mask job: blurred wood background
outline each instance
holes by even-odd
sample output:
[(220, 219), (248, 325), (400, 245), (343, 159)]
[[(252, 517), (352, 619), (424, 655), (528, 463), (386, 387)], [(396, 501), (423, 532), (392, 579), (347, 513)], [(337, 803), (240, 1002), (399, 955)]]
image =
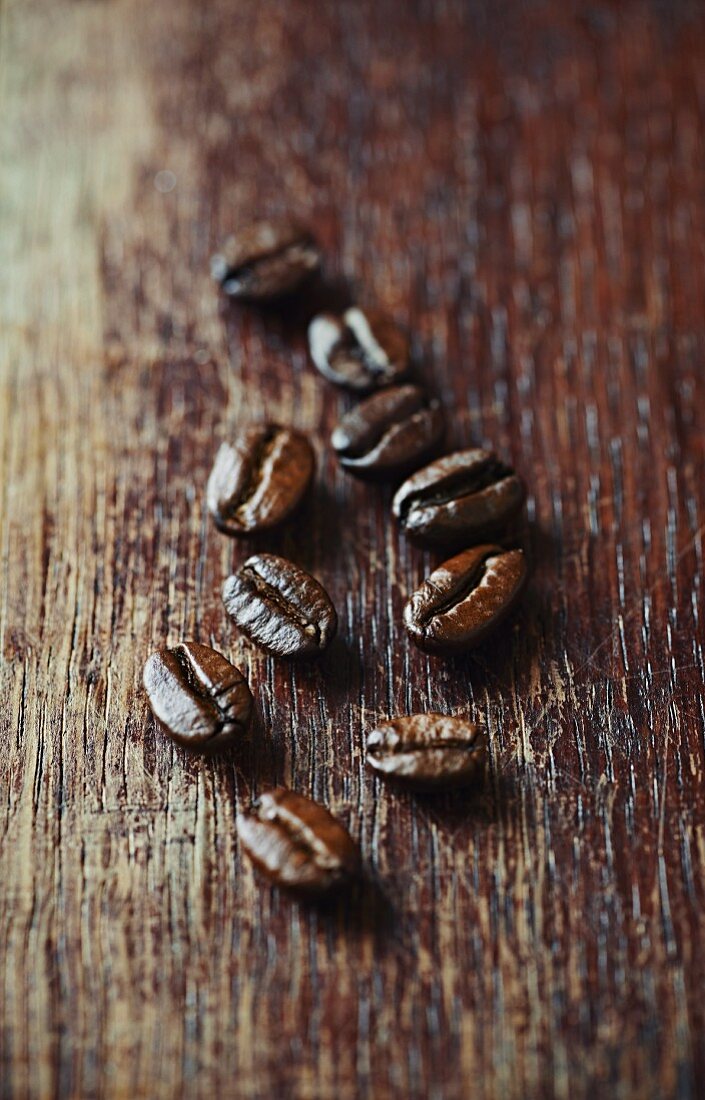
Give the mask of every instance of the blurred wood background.
[[(458, 1098), (698, 1097), (705, 1088), (703, 532), (705, 528), (705, 8), (689, 3), (263, 0), (0, 0), (0, 738), (1, 1095), (8, 1097)], [(258, 314), (223, 304), (207, 273), (210, 253), (231, 226), (287, 210), (314, 224), (325, 249), (328, 280), (394, 313), (414, 331), (418, 371), (452, 411), (449, 445), (491, 444), (513, 460), (529, 485), (528, 525), (536, 571), (522, 610), (505, 636), (473, 658), (442, 663), (409, 648), (400, 621), (404, 598), (437, 559), (406, 547), (389, 518), (389, 493), (357, 484), (337, 470), (326, 439), (349, 400), (313, 373), (298, 312)], [(340, 610), (342, 640), (318, 667), (294, 669), (261, 656), (232, 633), (218, 595), (224, 577), (248, 550), (217, 534), (204, 513), (204, 485), (217, 444), (247, 418), (267, 416), (311, 431), (320, 457), (316, 492), (297, 527), (255, 546), (285, 552), (324, 580)], [(362, 844), (367, 880), (350, 905), (305, 909), (258, 882), (236, 845), (234, 815), (257, 792), (282, 781), (328, 803)], [(153, 647), (186, 636), (215, 644), (249, 675), (264, 729), (241, 753), (211, 763), (189, 758), (155, 732), (140, 689), (141, 666)], [(483, 716), (492, 737), (489, 781), (481, 797), (416, 798), (387, 790), (364, 769), (363, 734), (379, 716), (422, 708)]]

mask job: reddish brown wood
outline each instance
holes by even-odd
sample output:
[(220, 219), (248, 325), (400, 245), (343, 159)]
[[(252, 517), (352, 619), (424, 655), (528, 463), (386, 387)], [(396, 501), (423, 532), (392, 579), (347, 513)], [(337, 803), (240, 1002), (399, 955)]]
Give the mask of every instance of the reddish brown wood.
[[(0, 870), (3, 1095), (15, 1097), (486, 1097), (698, 1097), (705, 1079), (703, 871), (705, 867), (703, 553), (705, 462), (705, 14), (694, 3), (490, 3), (447, 0), (269, 4), (255, 0), (26, 4), (0, 6), (2, 97), (1, 308), (0, 588), (2, 777)], [(441, 663), (411, 648), (400, 621), (404, 599), (439, 558), (405, 546), (390, 519), (391, 493), (356, 482), (337, 469), (327, 436), (352, 399), (325, 385), (308, 362), (303, 329), (308, 307), (261, 314), (222, 302), (208, 276), (208, 259), (223, 234), (251, 217), (288, 211), (317, 225), (336, 304), (349, 296), (396, 314), (413, 331), (419, 372), (452, 412), (451, 444), (495, 446), (529, 483), (528, 537), (535, 570), (522, 610), (505, 636), (474, 657)], [(261, 656), (234, 636), (218, 595), (224, 577), (249, 551), (218, 534), (206, 516), (204, 487), (217, 445), (245, 419), (265, 414), (313, 433), (320, 464), (315, 494), (298, 525), (252, 546), (288, 555), (325, 582), (339, 610), (341, 639), (317, 666), (293, 668)], [(257, 881), (237, 845), (233, 819), (254, 793), (283, 782), (327, 804), (361, 841), (367, 883), (350, 906), (304, 909)], [(246, 752), (219, 761), (194, 761), (154, 731), (139, 681), (149, 651), (185, 636), (219, 647), (248, 674), (264, 727)], [(364, 768), (364, 733), (387, 714), (423, 709), (483, 717), (489, 729), (490, 780), (482, 797), (394, 794)]]

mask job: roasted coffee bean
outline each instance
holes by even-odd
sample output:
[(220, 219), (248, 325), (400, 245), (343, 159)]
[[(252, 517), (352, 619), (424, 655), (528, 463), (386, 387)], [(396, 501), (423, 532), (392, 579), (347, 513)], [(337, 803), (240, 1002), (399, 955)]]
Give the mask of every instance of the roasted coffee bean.
[(249, 558), (223, 585), (223, 600), (227, 611), (239, 629), (253, 642), (268, 653), (281, 657), (306, 659), (320, 655), (333, 639), (337, 628), (337, 616), (331, 600), (322, 585), (305, 571), (286, 559), (270, 554), (258, 554)]
[(365, 392), (399, 382), (407, 374), (409, 363), (409, 343), (405, 334), (393, 320), (376, 311), (367, 311), (354, 307), (347, 310), (341, 318), (331, 314), (320, 314), (309, 325), (309, 342), (311, 357), (318, 370), (330, 381), (358, 392)]
[(440, 442), (444, 429), (444, 420), (440, 404), (436, 401), (429, 402), (421, 387), (408, 385), (386, 389), (367, 398), (347, 414), (333, 432), (331, 442), (343, 467), (356, 476), (367, 480), (386, 481), (401, 477), (428, 459)]
[(473, 648), (485, 640), (514, 609), (524, 586), (527, 575), (526, 561), (522, 550), (505, 550), (495, 545), (482, 545), (467, 550), (450, 559), (434, 570), (407, 602), (404, 611), (404, 623), (412, 639), (418, 647), (430, 654), (453, 654)]
[(236, 823), (239, 837), (247, 853), (257, 867), (278, 886), (314, 895), (323, 893), (346, 882), (357, 872), (359, 865), (359, 850), (346, 829), (326, 808), (299, 794), (284, 788), (277, 788), (261, 796), (254, 804), (250, 813), (238, 815)]
[(320, 266), (320, 251), (312, 234), (298, 223), (261, 221), (240, 230), (225, 241), (220, 252), (211, 259), (211, 272), (228, 296), (248, 301), (260, 302), (276, 299), (292, 292)]
[(143, 681), (152, 712), (168, 735), (185, 748), (206, 753), (214, 752), (224, 748), (246, 733), (250, 725), (253, 711), (253, 699), (245, 678), (226, 658), (210, 647), (192, 642), (184, 642), (173, 647), (160, 649), (149, 657), (144, 667)]
[(473, 449), (454, 453), (438, 459), (409, 477), (398, 490), (393, 500), (393, 511), (408, 537), (422, 545), (451, 547), (483, 540), (499, 533), (520, 509), (526, 496), (522, 480), (492, 453), (479, 449)]
[(366, 745), (368, 764), (385, 778), (393, 779), (417, 789), (447, 789), (465, 786), (476, 781), (484, 772), (486, 745), (486, 738), (481, 726), (464, 719), (435, 713), (397, 717), (381, 723), (369, 734)]
[(315, 465), (314, 453), (306, 437), (297, 431), (271, 424), (247, 426), (232, 445), (223, 443), (218, 452), (207, 486), (207, 505), (218, 528), (229, 535), (247, 536), (279, 526), (297, 509), (311, 483)]

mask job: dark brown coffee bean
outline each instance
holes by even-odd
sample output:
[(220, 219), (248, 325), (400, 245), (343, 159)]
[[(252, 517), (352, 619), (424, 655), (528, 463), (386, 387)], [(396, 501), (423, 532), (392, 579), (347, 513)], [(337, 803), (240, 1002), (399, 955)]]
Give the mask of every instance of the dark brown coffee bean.
[(522, 550), (505, 550), (495, 545), (482, 545), (467, 550), (450, 559), (434, 570), (407, 602), (404, 611), (404, 623), (412, 639), (418, 647), (430, 654), (453, 654), (473, 648), (485, 640), (514, 609), (523, 589), (527, 575), (526, 561)]
[(479, 449), (473, 449), (454, 453), (438, 459), (409, 477), (398, 490), (393, 500), (393, 511), (407, 536), (422, 545), (451, 547), (483, 540), (499, 533), (520, 509), (526, 496), (522, 480), (492, 453)]
[(328, 594), (319, 582), (302, 569), (284, 558), (269, 554), (258, 554), (249, 558), (223, 585), (223, 599), (226, 609), (238, 628), (253, 642), (268, 653), (281, 657), (306, 659), (320, 655), (333, 639), (337, 628), (337, 615)]
[(409, 341), (405, 334), (393, 320), (376, 311), (367, 311), (354, 307), (347, 310), (341, 318), (331, 314), (321, 314), (312, 321), (309, 327), (309, 342), (311, 357), (318, 370), (331, 382), (359, 392), (364, 392), (400, 382), (407, 372), (409, 365)]
[(277, 222), (262, 221), (246, 227), (229, 237), (211, 261), (211, 273), (229, 296), (239, 299), (258, 302), (276, 299), (292, 292), (320, 266), (320, 251), (311, 233), (300, 225), (289, 221)]
[(271, 424), (246, 426), (232, 445), (223, 443), (218, 452), (207, 486), (207, 504), (218, 528), (229, 535), (246, 536), (276, 527), (289, 518), (299, 505), (311, 483), (315, 466), (314, 453), (306, 437), (297, 431)]
[(381, 723), (369, 734), (366, 745), (368, 764), (384, 777), (393, 779), (418, 789), (447, 789), (465, 786), (474, 782), (483, 775), (485, 763), (486, 739), (481, 726), (463, 719), (434, 713), (397, 717)]
[(183, 642), (172, 648), (164, 648), (149, 656), (144, 668), (143, 681), (152, 712), (168, 735), (185, 748), (206, 753), (219, 751), (247, 732), (252, 719), (253, 700), (245, 678), (226, 658), (210, 647), (192, 642)]
[(354, 475), (367, 480), (388, 481), (403, 476), (429, 458), (440, 442), (444, 429), (444, 420), (440, 404), (436, 401), (429, 402), (421, 387), (408, 385), (386, 389), (367, 398), (345, 416), (332, 434), (331, 442), (343, 467)]
[(299, 794), (284, 788), (277, 788), (261, 796), (254, 804), (250, 813), (238, 815), (236, 823), (240, 841), (257, 868), (278, 886), (308, 894), (317, 895), (343, 884), (358, 872), (359, 852), (357, 846), (341, 823), (323, 806)]

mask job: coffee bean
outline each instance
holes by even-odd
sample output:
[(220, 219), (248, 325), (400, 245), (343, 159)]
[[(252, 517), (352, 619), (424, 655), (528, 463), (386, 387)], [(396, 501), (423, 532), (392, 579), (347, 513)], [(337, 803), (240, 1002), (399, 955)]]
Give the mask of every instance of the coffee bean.
[(366, 745), (368, 764), (385, 778), (390, 778), (418, 789), (449, 789), (468, 785), (482, 776), (485, 764), (486, 738), (481, 726), (464, 719), (435, 713), (427, 713), (394, 718), (380, 724), (369, 734)]
[(185, 748), (206, 753), (214, 752), (226, 747), (246, 733), (250, 725), (253, 711), (253, 699), (245, 678), (224, 656), (207, 646), (185, 641), (172, 648), (163, 648), (149, 656), (144, 668), (143, 681), (152, 712), (168, 735)]
[(354, 307), (347, 310), (341, 318), (331, 314), (322, 314), (313, 319), (309, 327), (309, 342), (311, 357), (318, 370), (330, 381), (358, 392), (364, 392), (393, 384), (401, 380), (409, 369), (409, 343), (405, 334), (394, 321), (377, 311), (367, 311)]
[(510, 467), (499, 461), (495, 455), (480, 448), (452, 453), (439, 459), (410, 476), (398, 490), (393, 500), (393, 511), (407, 536), (422, 545), (451, 547), (483, 540), (499, 533), (522, 506), (525, 496), (523, 483)]
[(444, 427), (443, 413), (437, 400), (429, 402), (421, 387), (408, 385), (386, 389), (367, 398), (345, 416), (332, 434), (331, 442), (343, 467), (356, 476), (367, 480), (388, 481), (402, 476), (430, 457), (442, 438)]
[(287, 221), (279, 222), (262, 221), (246, 227), (229, 237), (211, 261), (211, 273), (226, 293), (233, 298), (249, 301), (260, 302), (276, 299), (292, 292), (320, 266), (320, 251), (311, 233), (299, 224)]
[(482, 545), (467, 550), (450, 559), (434, 570), (407, 602), (404, 611), (404, 623), (414, 643), (427, 653), (446, 655), (468, 650), (483, 642), (514, 609), (523, 589), (527, 575), (526, 561), (522, 550), (504, 550), (498, 546)]
[(262, 795), (254, 804), (250, 813), (238, 815), (236, 822), (238, 834), (243, 847), (258, 869), (279, 886), (315, 896), (345, 883), (359, 870), (359, 852), (357, 846), (341, 823), (324, 807), (299, 794), (284, 788), (278, 788)]
[(223, 600), (227, 611), (239, 629), (253, 642), (268, 653), (281, 657), (306, 659), (320, 655), (333, 639), (337, 628), (337, 616), (329, 596), (321, 584), (301, 568), (283, 558), (270, 554), (258, 554), (249, 558), (223, 585)]
[(297, 431), (271, 424), (247, 426), (232, 445), (224, 443), (219, 450), (207, 485), (207, 505), (218, 528), (229, 535), (247, 536), (279, 526), (297, 509), (311, 483), (315, 465), (314, 453), (306, 437)]

